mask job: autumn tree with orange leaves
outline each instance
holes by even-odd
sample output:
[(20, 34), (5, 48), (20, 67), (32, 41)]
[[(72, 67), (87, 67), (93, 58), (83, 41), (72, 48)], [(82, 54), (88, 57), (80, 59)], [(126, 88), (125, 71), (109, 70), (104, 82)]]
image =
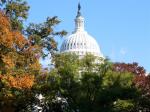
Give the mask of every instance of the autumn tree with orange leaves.
[(26, 1), (27, 0), (1, 0), (0, 3), (0, 111), (5, 112), (9, 111), (7, 112), (19, 111), (19, 110), (28, 108), (28, 105), (32, 106), (32, 102), (34, 102), (34, 100), (37, 100), (35, 96), (39, 90), (38, 90), (41, 79), (39, 79), (39, 74), (42, 74), (40, 70), (41, 70), (41, 66), (39, 62), (40, 57), (45, 57), (49, 55), (52, 57), (57, 49), (57, 44), (54, 38), (54, 37), (59, 35), (60, 36), (66, 35), (66, 31), (56, 31), (54, 30), (54, 26), (58, 25), (60, 22), (56, 16), (52, 18), (48, 17), (45, 22), (38, 24), (30, 23), (26, 30), (24, 27), (23, 22), (26, 18), (27, 20), (29, 7)]
[(37, 45), (33, 45), (31, 46), (28, 40), (18, 31), (17, 30), (15, 31), (11, 29), (11, 25), (9, 20), (3, 12), (0, 12), (0, 93), (1, 91), (0, 98), (1, 102), (3, 102), (3, 106), (4, 108), (6, 104), (6, 107), (12, 106), (12, 104), (11, 104), (14, 99), (15, 101), (17, 96), (16, 92), (18, 92), (19, 95), (21, 95), (20, 91), (28, 90), (29, 92), (32, 87), (33, 87), (35, 80), (35, 76), (39, 74), (39, 71), (41, 67), (39, 63), (39, 58), (36, 57), (36, 56), (39, 52), (39, 48)]

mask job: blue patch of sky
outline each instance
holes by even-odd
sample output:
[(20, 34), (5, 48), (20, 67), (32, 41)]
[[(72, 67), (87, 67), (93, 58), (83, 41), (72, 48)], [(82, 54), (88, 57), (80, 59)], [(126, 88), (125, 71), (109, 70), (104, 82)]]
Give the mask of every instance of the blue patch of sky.
[[(127, 62), (131, 63), (134, 62), (138, 62), (142, 66), (148, 71), (150, 71), (150, 15), (150, 0), (80, 0), (82, 8), (81, 10), (83, 15), (85, 19), (85, 28), (97, 41), (100, 46), (102, 51), (104, 55), (109, 57), (112, 61), (116, 62)], [(74, 21), (77, 11), (77, 5), (79, 0), (42, 0), (28, 0), (28, 2), (31, 7), (29, 13), (29, 17), (25, 24), (32, 22), (37, 23), (43, 22), (48, 16), (52, 17), (57, 15), (61, 21), (60, 25), (56, 26), (54, 30), (60, 30), (65, 29), (70, 35), (74, 28)], [(63, 40), (64, 39), (56, 38), (59, 48)]]

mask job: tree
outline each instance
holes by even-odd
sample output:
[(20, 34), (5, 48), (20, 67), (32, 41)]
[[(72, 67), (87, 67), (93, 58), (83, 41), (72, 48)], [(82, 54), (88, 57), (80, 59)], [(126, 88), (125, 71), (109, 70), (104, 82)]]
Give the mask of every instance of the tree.
[(135, 109), (140, 110), (146, 112), (150, 111), (150, 75), (145, 76), (147, 75), (144, 75), (140, 76), (136, 76), (136, 78), (134, 80), (135, 86), (139, 89), (140, 93), (140, 95), (137, 101), (137, 108)]
[(136, 100), (135, 109), (137, 111), (150, 111), (150, 99), (149, 101), (150, 97), (150, 76), (145, 74), (147, 73), (146, 72), (144, 68), (138, 65), (138, 63), (127, 64), (125, 63), (116, 63), (113, 65), (113, 69), (116, 71), (123, 72), (129, 72), (133, 74), (134, 74), (134, 78), (133, 81), (134, 85), (138, 90), (138, 96)]
[[(59, 111), (65, 112), (66, 110), (70, 112), (76, 111), (85, 112), (97, 112), (101, 111), (106, 112), (120, 111), (121, 109), (125, 112), (131, 112), (135, 107), (135, 103), (136, 99), (138, 96), (137, 89), (133, 85), (133, 81), (132, 81), (134, 77), (131, 73), (127, 72), (120, 72), (114, 71), (112, 67), (113, 67), (111, 63), (107, 61), (104, 61), (104, 63), (95, 63), (95, 59), (92, 55), (88, 55), (81, 59), (79, 59), (74, 55), (76, 54), (70, 55), (72, 54), (61, 54), (56, 56), (54, 62), (55, 66), (54, 68), (57, 79), (59, 76), (59, 82), (60, 82), (57, 87), (59, 88), (55, 97), (53, 97), (54, 99), (58, 97), (65, 100), (66, 103), (61, 105), (60, 105), (56, 103), (52, 106), (52, 99), (46, 101), (50, 103), (49, 107), (55, 107), (59, 108)], [(60, 106), (66, 107), (65, 110)], [(58, 111), (57, 109), (53, 111)], [(64, 100), (60, 100), (60, 101), (64, 101)]]
[(128, 72), (132, 73), (136, 75), (145, 75), (146, 73), (145, 69), (142, 67), (138, 65), (139, 64), (135, 62), (131, 64), (130, 63), (126, 64), (127, 63), (115, 63), (113, 64), (113, 68), (115, 71), (122, 72)]
[[(135, 102), (137, 97), (138, 97), (138, 93), (136, 88), (134, 87), (133, 82), (133, 78), (134, 78), (132, 74), (127, 72), (121, 73), (120, 72), (108, 71), (105, 76), (103, 80), (103, 87), (104, 89), (100, 95), (100, 99), (101, 105), (103, 105), (102, 109), (103, 109), (107, 112), (112, 111), (116, 112), (122, 110), (122, 112), (130, 112), (134, 110), (135, 106)], [(108, 110), (109, 109), (111, 110)]]
[[(54, 30), (54, 26), (59, 24), (60, 22), (57, 17), (47, 18), (48, 19), (44, 22), (40, 24), (31, 24), (25, 30), (23, 27), (23, 21), (27, 19), (28, 15), (29, 6), (25, 0), (1, 0), (0, 3), (1, 14), (0, 15), (0, 71), (0, 98), (1, 102), (0, 106), (2, 111), (7, 111), (10, 106), (11, 111), (24, 111), (26, 110), (31, 111), (34, 109), (33, 105), (36, 105), (38, 101), (37, 94), (43, 93), (44, 90), (41, 88), (44, 86), (41, 80), (41, 74), (44, 73), (39, 70), (41, 70), (41, 66), (39, 62), (40, 57), (44, 57), (48, 55), (52, 57), (57, 49), (57, 44), (54, 38), (54, 37), (59, 35), (63, 36), (67, 33), (64, 31), (56, 31)], [(45, 79), (44, 81), (48, 82), (47, 79), (51, 79), (52, 77)], [(45, 83), (49, 85), (52, 83)]]
[(54, 27), (60, 23), (60, 21), (56, 16), (51, 18), (49, 17), (47, 18), (45, 22), (38, 24), (31, 23), (27, 28), (26, 30), (26, 34), (29, 38), (31, 44), (33, 45), (37, 45), (41, 47), (41, 52), (43, 56), (43, 58), (49, 55), (51, 55), (51, 57), (53, 57), (55, 52), (57, 51), (57, 43), (54, 38), (56, 36), (61, 36), (61, 37), (67, 34), (67, 32), (63, 30), (61, 31), (56, 31), (55, 32)]
[[(77, 82), (79, 81), (79, 63), (78, 59), (76, 55), (66, 54), (55, 54), (54, 58), (53, 59), (54, 68), (52, 68), (50, 72), (47, 73), (43, 72), (44, 73), (40, 75), (38, 79), (39, 79), (38, 84), (36, 87), (38, 93), (41, 93), (44, 97), (43, 101), (44, 100), (43, 110), (47, 111), (62, 112), (67, 112), (65, 111), (71, 112), (76, 106), (73, 98), (71, 93), (76, 91), (78, 88), (79, 87)], [(74, 105), (71, 105), (72, 104)]]
[(2, 11), (3, 9), (3, 13), (9, 17), (11, 25), (12, 30), (17, 30), (22, 31), (23, 29), (23, 21), (27, 19), (28, 15), (29, 6), (28, 5), (26, 1), (24, 0), (2, 0), (0, 1), (1, 9)]
[(1, 101), (0, 106), (2, 110), (2, 111), (6, 111), (9, 109), (11, 109), (15, 111), (15, 105), (17, 105), (17, 101), (20, 100), (21, 96), (23, 98), (25, 98), (26, 95), (30, 95), (30, 91), (34, 84), (35, 78), (39, 73), (40, 67), (41, 69), (39, 62), (39, 58), (35, 57), (38, 52), (38, 46), (30, 46), (29, 42), (19, 31), (15, 31), (11, 29), (11, 25), (9, 20), (3, 12), (0, 12), (0, 99)]

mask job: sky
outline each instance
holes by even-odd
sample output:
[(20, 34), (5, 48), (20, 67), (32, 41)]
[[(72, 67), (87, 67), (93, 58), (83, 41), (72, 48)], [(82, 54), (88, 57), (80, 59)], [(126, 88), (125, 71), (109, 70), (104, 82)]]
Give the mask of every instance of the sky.
[[(143, 66), (150, 73), (150, 0), (80, 0), (81, 6), (81, 11), (82, 15), (85, 19), (85, 28), (87, 32), (95, 38), (99, 45), (103, 54), (107, 57), (114, 62), (125, 62), (127, 63), (138, 62), (140, 66)], [(31, 23), (40, 23), (46, 20), (47, 17), (59, 16), (57, 17), (62, 21), (59, 25), (54, 28), (59, 31), (63, 29), (67, 31), (69, 36), (73, 30), (74, 31), (75, 24), (74, 26), (74, 20), (77, 13), (77, 7), (79, 0), (28, 0), (28, 4), (30, 5), (29, 17), (26, 22), (26, 24)], [(59, 47), (64, 39), (56, 38)], [(45, 60), (43, 63), (47, 63), (49, 61)]]

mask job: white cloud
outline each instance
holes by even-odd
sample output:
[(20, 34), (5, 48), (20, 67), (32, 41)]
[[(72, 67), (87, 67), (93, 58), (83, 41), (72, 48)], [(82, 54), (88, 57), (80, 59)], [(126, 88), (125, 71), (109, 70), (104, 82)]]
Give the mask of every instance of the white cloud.
[(121, 56), (122, 55), (126, 55), (127, 54), (127, 50), (125, 48), (121, 48), (120, 51)]

